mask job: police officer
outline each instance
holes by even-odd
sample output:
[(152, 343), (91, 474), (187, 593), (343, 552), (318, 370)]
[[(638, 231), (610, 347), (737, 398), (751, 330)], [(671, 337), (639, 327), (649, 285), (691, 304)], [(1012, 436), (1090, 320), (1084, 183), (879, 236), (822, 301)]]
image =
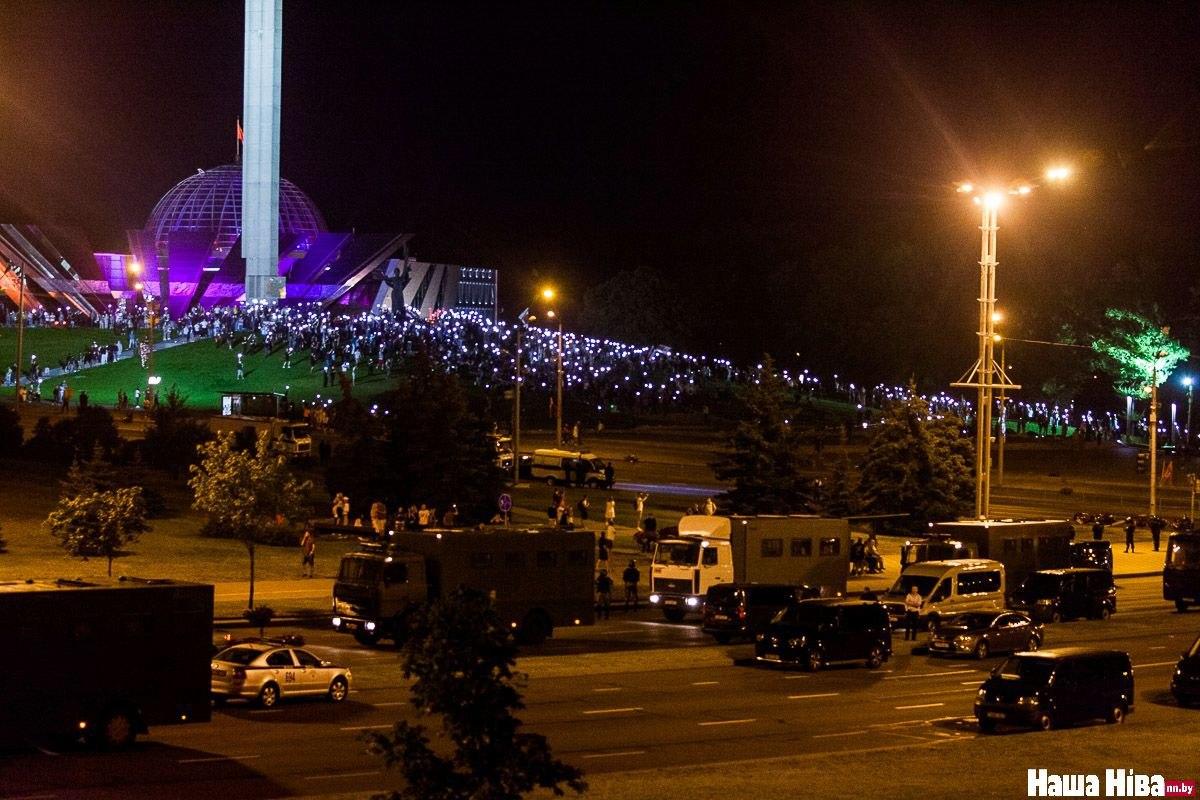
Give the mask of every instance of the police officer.
[(1125, 553), (1135, 552), (1134, 547), (1134, 541), (1135, 523), (1132, 516), (1127, 516), (1124, 527), (1125, 533)]
[(1156, 515), (1149, 520), (1149, 526), (1152, 536), (1153, 551), (1158, 552), (1159, 550), (1161, 532), (1164, 526), (1164, 521)]
[(596, 608), (598, 617), (605, 619), (609, 619), (611, 604), (611, 593), (613, 582), (606, 569), (601, 569), (596, 580), (597, 599)]

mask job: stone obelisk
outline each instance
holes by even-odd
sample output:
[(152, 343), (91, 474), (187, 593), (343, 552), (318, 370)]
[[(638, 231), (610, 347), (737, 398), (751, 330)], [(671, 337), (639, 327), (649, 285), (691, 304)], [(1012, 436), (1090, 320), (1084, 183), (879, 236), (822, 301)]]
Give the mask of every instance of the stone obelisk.
[(245, 0), (244, 85), (243, 99), (244, 141), (242, 172), (242, 252), (246, 262), (246, 301), (276, 302), (284, 295), (284, 279), (278, 274), (279, 228), (279, 160), (280, 138), (282, 0)]

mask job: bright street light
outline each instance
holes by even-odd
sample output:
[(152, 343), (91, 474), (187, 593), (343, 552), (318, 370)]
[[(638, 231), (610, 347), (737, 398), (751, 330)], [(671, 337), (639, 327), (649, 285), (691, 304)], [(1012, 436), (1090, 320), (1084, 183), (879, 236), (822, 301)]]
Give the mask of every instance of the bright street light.
[(555, 298), (556, 294), (555, 290), (550, 287), (545, 287), (541, 293), (542, 297), (546, 300), (552, 300)]
[(1066, 166), (1055, 166), (1046, 170), (1045, 177), (1047, 181), (1061, 181), (1069, 179), (1072, 174), (1071, 168)]

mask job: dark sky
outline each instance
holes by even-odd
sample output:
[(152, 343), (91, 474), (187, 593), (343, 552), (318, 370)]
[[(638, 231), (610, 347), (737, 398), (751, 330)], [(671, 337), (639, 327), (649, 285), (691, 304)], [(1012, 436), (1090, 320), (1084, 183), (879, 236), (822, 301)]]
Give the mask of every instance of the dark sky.
[[(1069, 161), (1081, 174), (1069, 190), (1039, 192), (1001, 215), (1001, 302), (1028, 308), (1026, 333), (1043, 335), (1057, 311), (1047, 294), (1088, 296), (1117, 260), (1150, 260), (1155, 290), (1193, 284), (1198, 178), (1195, 124), (1200, 68), (1197, 5), (1162, 3), (584, 3), (339, 3), (287, 0), (284, 12), (282, 172), (313, 197), (334, 229), (412, 231), (418, 257), (501, 267), (504, 305), (515, 312), (539, 275), (555, 277), (576, 295), (619, 269), (646, 265), (700, 297), (698, 314), (712, 322), (705, 343), (741, 352), (796, 349), (819, 366), (834, 325), (808, 337), (803, 318), (784, 335), (762, 320), (782, 276), (793, 276), (791, 292), (842, 281), (823, 272), (828, 248), (911, 246), (911, 260), (878, 283), (867, 265), (819, 308), (863, 337), (883, 304), (911, 310), (911, 318), (888, 319), (884, 338), (909, 344), (862, 369), (947, 374), (972, 352), (977, 212), (950, 189), (957, 178), (1035, 178), (1050, 161)], [(6, 2), (0, 4), (0, 211), (11, 218), (78, 221), (101, 247), (122, 247), (124, 228), (141, 226), (158, 196), (194, 170), (231, 161), (241, 99), (242, 5), (235, 2)], [(827, 359), (854, 359), (861, 348), (850, 335)]]

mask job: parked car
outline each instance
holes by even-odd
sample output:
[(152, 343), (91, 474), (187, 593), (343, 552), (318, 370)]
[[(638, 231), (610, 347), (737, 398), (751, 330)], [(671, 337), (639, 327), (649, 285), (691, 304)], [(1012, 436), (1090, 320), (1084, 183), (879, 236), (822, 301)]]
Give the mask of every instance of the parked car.
[(974, 708), (981, 732), (992, 732), (998, 723), (1012, 723), (1048, 730), (1061, 725), (1098, 719), (1119, 724), (1134, 708), (1134, 676), (1129, 654), (1120, 651), (1084, 648), (1067, 648), (1012, 655), (980, 686)]
[(832, 662), (863, 660), (871, 668), (877, 668), (891, 657), (891, 625), (885, 608), (878, 602), (844, 599), (814, 599), (795, 603), (780, 611), (767, 627), (755, 636), (755, 652), (757, 661), (771, 663), (799, 664), (810, 670), (816, 670)]
[(713, 586), (707, 592), (704, 600), (702, 630), (713, 636), (718, 643), (724, 644), (735, 638), (751, 638), (766, 626), (783, 609), (795, 602), (821, 596), (819, 587), (778, 584), (743, 584), (732, 583)]
[(297, 695), (323, 695), (333, 702), (342, 702), (348, 697), (351, 684), (351, 669), (322, 660), (307, 650), (264, 642), (246, 642), (223, 650), (211, 660), (211, 690), (214, 701), (219, 704), (230, 699), (256, 700), (264, 708), (274, 707), (281, 698)]
[(1043, 642), (1043, 627), (1022, 613), (1010, 611), (998, 612), (973, 612), (965, 613), (940, 621), (933, 631), (929, 643), (930, 655), (970, 655), (981, 660), (994, 653), (1038, 650)]
[(1174, 672), (1171, 684), (1171, 691), (1181, 706), (1187, 706), (1200, 701), (1200, 637), (1198, 637), (1191, 647), (1182, 654)]
[(1117, 610), (1116, 590), (1111, 572), (1095, 568), (1067, 568), (1034, 572), (1012, 595), (1010, 607), (1027, 612), (1036, 619), (1058, 622), (1063, 620), (1082, 617), (1106, 619)]
[(1082, 540), (1073, 542), (1070, 546), (1070, 566), (1075, 567), (1088, 567), (1106, 569), (1111, 573), (1113, 568), (1113, 557), (1111, 543), (1103, 540)]

